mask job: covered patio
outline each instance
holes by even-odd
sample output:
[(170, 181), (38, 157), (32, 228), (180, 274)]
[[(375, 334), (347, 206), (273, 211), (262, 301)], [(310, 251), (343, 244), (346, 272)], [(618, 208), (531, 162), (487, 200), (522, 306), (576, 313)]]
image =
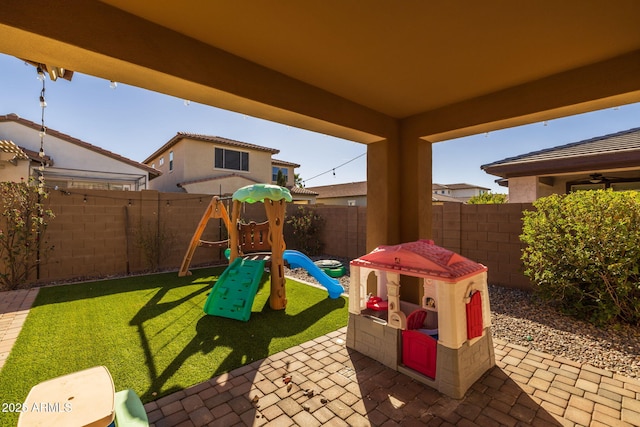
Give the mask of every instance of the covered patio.
[(131, 2), (124, 0), (88, 1), (60, 4), (42, 0), (7, 0), (0, 16), (0, 52), (54, 68), (71, 70), (262, 118), (367, 144), (369, 204), (367, 226), (367, 248), (431, 237), (431, 145), (440, 141), (640, 101), (640, 34), (636, 19), (640, 14), (640, 3), (633, 0), (563, 1), (544, 0), (529, 4), (499, 1), (473, 2), (401, 2), (372, 1), (365, 4), (339, 1), (303, 2), (288, 0), (273, 2), (250, 1), (234, 2), (185, 0), (181, 2)]

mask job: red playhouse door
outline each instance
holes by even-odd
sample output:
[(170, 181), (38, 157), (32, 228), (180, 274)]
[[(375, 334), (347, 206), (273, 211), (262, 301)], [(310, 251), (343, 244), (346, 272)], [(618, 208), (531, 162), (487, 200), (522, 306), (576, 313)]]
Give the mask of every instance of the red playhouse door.
[(481, 292), (475, 291), (471, 296), (470, 301), (466, 304), (467, 326), (467, 336), (468, 340), (481, 336), (483, 332), (483, 326), (482, 305)]

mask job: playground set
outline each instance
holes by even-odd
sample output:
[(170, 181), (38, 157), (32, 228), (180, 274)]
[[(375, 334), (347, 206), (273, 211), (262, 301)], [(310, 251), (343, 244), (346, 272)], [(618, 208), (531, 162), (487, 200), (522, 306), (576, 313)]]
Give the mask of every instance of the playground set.
[[(265, 267), (270, 269), (271, 283), (269, 303), (271, 308), (275, 310), (285, 309), (287, 303), (284, 270), (285, 261), (291, 268), (303, 268), (327, 289), (330, 298), (338, 298), (344, 291), (338, 280), (329, 276), (309, 258), (300, 252), (286, 249), (283, 232), (286, 203), (292, 201), (291, 195), (288, 189), (276, 185), (264, 184), (255, 184), (238, 189), (232, 196), (233, 204), (231, 220), (223, 202), (219, 197), (214, 196), (205, 211), (192, 238), (179, 272), (179, 276), (189, 275), (189, 265), (197, 247), (228, 247), (229, 265), (216, 282), (205, 303), (204, 308), (205, 313), (244, 321), (249, 321), (253, 301), (258, 290)], [(215, 242), (200, 240), (209, 220), (218, 218), (223, 221), (229, 233), (229, 239)], [(255, 203), (262, 202), (265, 206), (267, 221), (262, 223), (251, 222), (243, 223), (240, 218), (243, 203)]]
[(368, 254), (351, 261), (351, 281), (349, 293), (349, 319), (347, 333), (347, 346), (454, 398), (462, 398), (471, 385), (496, 364), (490, 328), (490, 312), (486, 267), (436, 245), (428, 239), (391, 246), (380, 246)]

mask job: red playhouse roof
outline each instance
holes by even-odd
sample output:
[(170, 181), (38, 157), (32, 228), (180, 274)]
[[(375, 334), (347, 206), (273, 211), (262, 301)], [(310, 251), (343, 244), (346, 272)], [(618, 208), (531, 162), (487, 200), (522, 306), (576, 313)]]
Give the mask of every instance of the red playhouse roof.
[(462, 279), (487, 270), (485, 266), (470, 260), (454, 252), (438, 246), (431, 240), (418, 240), (418, 241), (389, 246), (379, 246), (370, 253), (351, 261), (351, 265), (359, 266), (373, 269), (411, 273), (418, 276), (443, 280), (449, 282), (456, 282)]

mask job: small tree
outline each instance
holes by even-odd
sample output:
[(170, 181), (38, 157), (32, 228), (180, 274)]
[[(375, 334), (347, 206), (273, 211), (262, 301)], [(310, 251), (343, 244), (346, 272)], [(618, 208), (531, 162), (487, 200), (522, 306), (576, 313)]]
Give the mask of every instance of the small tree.
[(294, 185), (299, 188), (304, 188), (304, 182), (300, 174), (294, 174)]
[(567, 195), (554, 195), (539, 199), (533, 204), (536, 210), (525, 212), (521, 241), (527, 244), (522, 256), (526, 275), (531, 278), (542, 298), (558, 304), (563, 311), (596, 324), (604, 324), (618, 319), (633, 324), (640, 324), (640, 192), (578, 191)]
[(502, 204), (507, 203), (507, 195), (499, 193), (492, 193), (488, 192), (480, 195), (474, 196), (466, 202), (469, 204)]
[(277, 175), (277, 179), (276, 181), (277, 185), (278, 185), (282, 187), (286, 187), (287, 183), (287, 180), (281, 169), (279, 169)]
[(44, 257), (53, 247), (47, 245), (44, 236), (48, 224), (47, 221), (55, 216), (52, 211), (44, 207), (42, 200), (47, 197), (47, 193), (25, 182), (0, 182), (0, 286), (5, 289), (15, 289), (22, 283), (26, 281)]
[(293, 237), (298, 248), (303, 252), (310, 256), (316, 255), (320, 254), (324, 246), (320, 239), (320, 233), (324, 224), (324, 219), (315, 212), (315, 210), (299, 206), (296, 212), (287, 219), (287, 223), (291, 225), (293, 229)]

